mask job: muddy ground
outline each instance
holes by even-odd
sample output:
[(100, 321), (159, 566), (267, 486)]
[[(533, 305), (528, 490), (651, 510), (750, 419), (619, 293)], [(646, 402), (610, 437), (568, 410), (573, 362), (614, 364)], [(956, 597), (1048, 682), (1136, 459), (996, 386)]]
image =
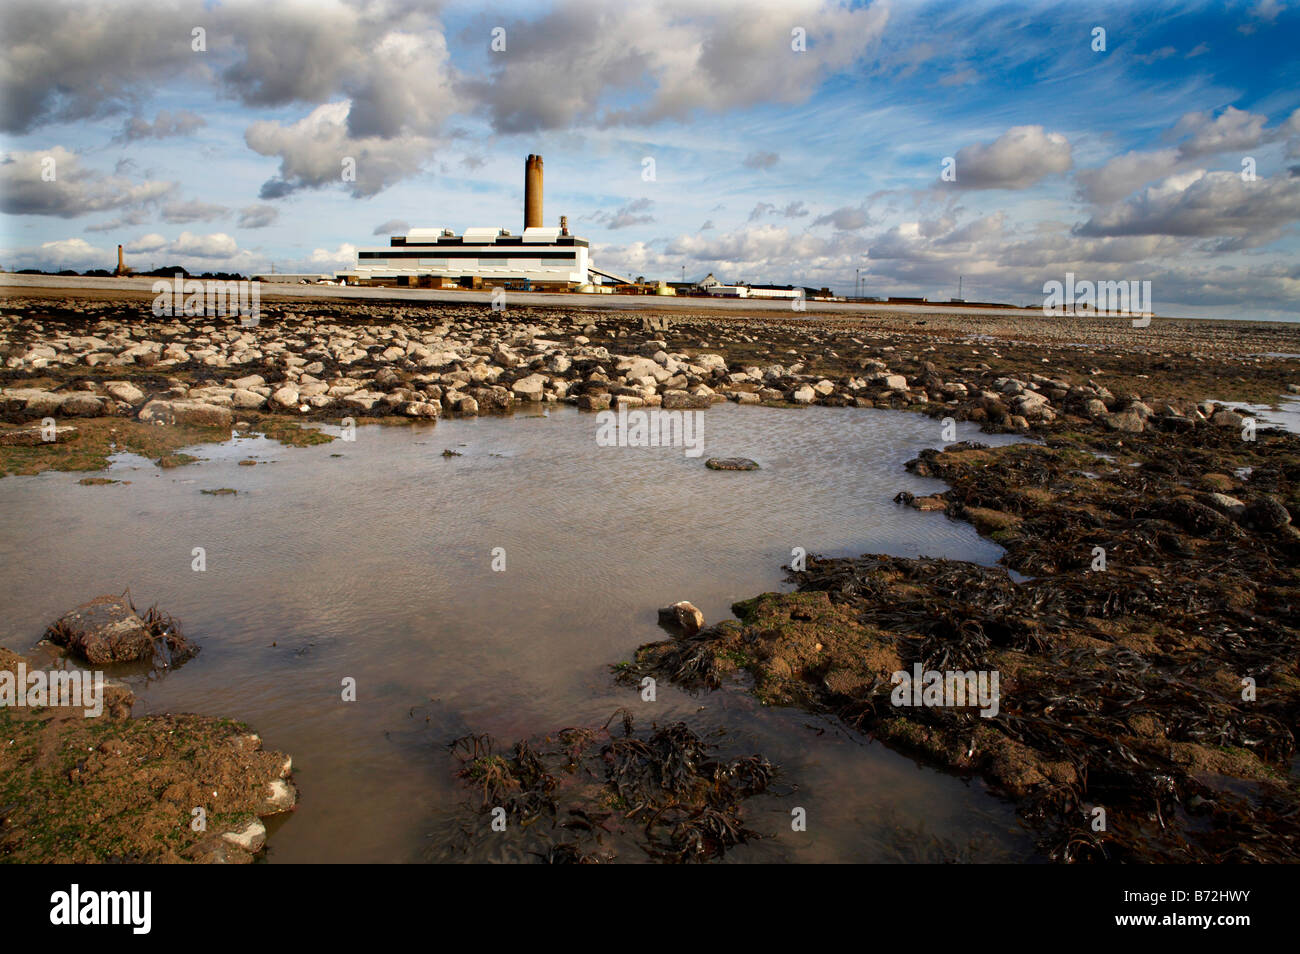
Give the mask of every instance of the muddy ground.
[[(130, 717), (134, 694), (120, 682), (105, 685), (103, 714), (88, 717), (80, 706), (0, 706), (0, 861), (24, 863), (247, 863), (264, 848), (267, 827), (260, 819), (291, 810), (296, 794), (289, 779), (291, 762), (285, 754), (263, 749), (261, 739), (247, 726), (234, 721), (189, 714)], [(0, 670), (15, 674), (63, 668), (48, 658), (27, 658), (0, 647)]]
[[(49, 400), (76, 390), (100, 402), (104, 413), (67, 422), (85, 432), (83, 448), (0, 447), (5, 470), (100, 469), (105, 450), (136, 441), (157, 459), (191, 443), (228, 437), (220, 426), (183, 434), (185, 424), (138, 424), (147, 401), (229, 399), (232, 379), (257, 371), (259, 406), (232, 413), (254, 427), (339, 419), (342, 412), (381, 420), (420, 415), (508, 412), (517, 400), (705, 408), (713, 402), (852, 405), (913, 410), (936, 418), (935, 446), (908, 466), (952, 488), (930, 498), (899, 497), (921, 520), (964, 519), (1007, 549), (1002, 567), (867, 555), (851, 560), (818, 560), (791, 571), (795, 593), (737, 596), (736, 619), (647, 647), (618, 669), (623, 679), (652, 673), (705, 692), (727, 685), (776, 704), (828, 711), (884, 743), (951, 772), (982, 775), (1016, 805), (1039, 836), (1045, 857), (1060, 861), (1292, 861), (1300, 859), (1295, 742), (1300, 706), (1298, 648), (1300, 439), (1267, 429), (1235, 402), (1271, 403), (1300, 389), (1300, 327), (1254, 323), (1161, 321), (1137, 330), (1124, 320), (882, 315), (827, 318), (639, 314), (373, 303), (277, 302), (256, 331), (258, 359), (223, 345), (221, 320), (200, 335), (151, 328), (156, 358), (88, 366), (82, 357), (51, 365), (33, 349), (51, 335), (103, 337), (150, 316), (131, 302), (24, 298), (6, 303), (4, 388), (25, 390), (2, 408), (10, 432), (32, 427)], [(926, 670), (999, 673), (1000, 709), (991, 718), (970, 707), (897, 705), (892, 676), (919, 663)], [(1037, 438), (1035, 442), (992, 449), (973, 444), (945, 445), (940, 425), (948, 417)], [(496, 766), (524, 792), (540, 777), (516, 752)], [(132, 382), (141, 399), (109, 401), (105, 382)], [(556, 860), (601, 860), (601, 847), (560, 848)], [(483, 781), (478, 753), (470, 752), (466, 791)], [(321, 403), (296, 406), (309, 390)], [(276, 401), (285, 386), (296, 400)]]

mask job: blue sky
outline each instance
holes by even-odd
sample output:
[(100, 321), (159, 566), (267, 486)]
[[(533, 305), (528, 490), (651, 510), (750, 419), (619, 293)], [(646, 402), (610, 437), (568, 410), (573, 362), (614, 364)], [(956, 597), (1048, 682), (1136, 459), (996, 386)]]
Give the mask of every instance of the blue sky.
[[(962, 275), (965, 298), (1034, 303), (1052, 279), (1150, 280), (1159, 314), (1300, 319), (1300, 54), (1300, 8), (1278, 0), (1212, 4), (711, 2), (522, 4), (380, 2), (76, 3), (9, 1), (0, 14), (0, 265), (15, 267), (111, 267), (120, 241), (135, 266), (179, 263), (198, 270), (330, 271), (352, 265), (355, 247), (387, 244), (387, 227), (521, 227), (523, 156), (545, 156), (547, 223), (562, 215), (592, 244), (593, 260), (613, 271), (659, 277), (792, 282), (852, 291), (860, 268), (869, 293), (951, 297)], [(343, 158), (356, 159), (356, 181), (341, 178)], [(504, 29), (505, 50), (490, 49), (494, 28)], [(953, 159), (954, 181), (940, 178), (945, 158)], [(205, 50), (193, 50), (194, 28), (203, 28)], [(1105, 29), (1105, 50), (1095, 50), (1094, 29)]]

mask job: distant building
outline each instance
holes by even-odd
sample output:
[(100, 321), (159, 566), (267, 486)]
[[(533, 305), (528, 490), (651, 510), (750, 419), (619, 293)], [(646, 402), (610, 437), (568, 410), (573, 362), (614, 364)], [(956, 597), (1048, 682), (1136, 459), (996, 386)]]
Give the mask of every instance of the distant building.
[(356, 268), (347, 274), (348, 282), (408, 285), (424, 287), (481, 287), (515, 282), (539, 290), (562, 290), (589, 283), (589, 242), (565, 233), (561, 228), (531, 228), (516, 237), (502, 228), (469, 228), (460, 236), (448, 229), (413, 229), (404, 236), (392, 236), (389, 248), (358, 248)]
[(588, 241), (569, 234), (566, 217), (561, 217), (560, 228), (542, 227), (543, 189), (543, 166), (541, 156), (528, 155), (525, 166), (525, 225), (522, 235), (513, 235), (504, 228), (469, 228), (459, 235), (449, 229), (427, 228), (412, 229), (403, 236), (392, 236), (388, 247), (358, 248), (356, 268), (341, 275), (351, 284), (390, 284), (428, 288), (502, 286), (544, 291), (563, 291), (591, 285)]

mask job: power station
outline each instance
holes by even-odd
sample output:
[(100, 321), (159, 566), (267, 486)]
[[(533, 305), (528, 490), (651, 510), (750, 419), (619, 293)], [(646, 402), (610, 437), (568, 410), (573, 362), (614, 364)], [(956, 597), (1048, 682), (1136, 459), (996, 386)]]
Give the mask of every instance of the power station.
[(464, 287), (469, 288), (509, 284), (539, 291), (566, 291), (590, 285), (589, 243), (568, 233), (567, 217), (560, 217), (560, 227), (543, 226), (543, 163), (541, 155), (528, 155), (525, 163), (524, 228), (519, 236), (503, 228), (469, 228), (459, 235), (447, 228), (415, 228), (400, 236), (392, 236), (388, 247), (358, 249), (356, 269), (339, 275), (350, 284), (369, 284), (432, 288)]

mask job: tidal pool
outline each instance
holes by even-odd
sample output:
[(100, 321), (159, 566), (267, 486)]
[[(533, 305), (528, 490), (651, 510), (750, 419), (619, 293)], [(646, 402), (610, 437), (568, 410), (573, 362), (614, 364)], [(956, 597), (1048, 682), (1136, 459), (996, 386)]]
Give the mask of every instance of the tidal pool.
[[(26, 652), (48, 623), (84, 599), (129, 588), (140, 609), (157, 602), (203, 649), (198, 658), (160, 679), (128, 676), (138, 696), (135, 712), (190, 711), (247, 720), (272, 748), (292, 754), (301, 798), (296, 813), (270, 823), (270, 862), (401, 862), (440, 857), (436, 832), (466, 798), (445, 746), (465, 732), (489, 732), (506, 742), (579, 724), (601, 724), (621, 705), (645, 722), (682, 720), (738, 755), (760, 751), (782, 768), (780, 793), (748, 802), (749, 824), (776, 835), (729, 852), (729, 861), (1019, 860), (1033, 857), (1031, 841), (1008, 805), (974, 781), (928, 769), (826, 718), (761, 706), (738, 688), (693, 697), (661, 683), (654, 704), (615, 683), (608, 668), (665, 633), (656, 624), (656, 608), (688, 598), (713, 622), (726, 617), (733, 601), (788, 587), (782, 569), (795, 547), (826, 555), (877, 553), (996, 562), (1002, 550), (963, 523), (893, 504), (896, 492), (931, 493), (944, 485), (906, 473), (903, 462), (941, 441), (941, 423), (919, 415), (858, 409), (776, 409), (720, 405), (704, 412), (703, 457), (687, 457), (680, 448), (598, 447), (596, 416), (565, 407), (512, 416), (358, 428), (353, 441), (293, 449), (253, 436), (189, 450), (203, 461), (170, 471), (122, 454), (106, 474), (130, 484), (82, 486), (79, 473), (0, 479), (0, 587), (5, 595), (0, 644)], [(760, 471), (720, 473), (703, 466), (708, 456), (753, 457)], [(790, 832), (789, 811), (794, 805), (807, 809), (807, 832)], [(960, 424), (957, 439), (1008, 442)], [(356, 702), (342, 701), (342, 682), (356, 680)], [(192, 570), (195, 548), (203, 548), (206, 570)]]

